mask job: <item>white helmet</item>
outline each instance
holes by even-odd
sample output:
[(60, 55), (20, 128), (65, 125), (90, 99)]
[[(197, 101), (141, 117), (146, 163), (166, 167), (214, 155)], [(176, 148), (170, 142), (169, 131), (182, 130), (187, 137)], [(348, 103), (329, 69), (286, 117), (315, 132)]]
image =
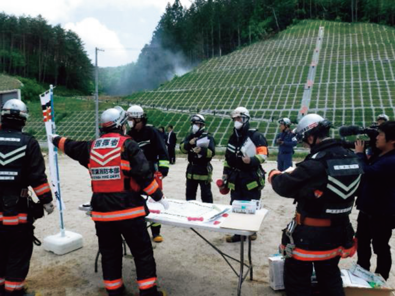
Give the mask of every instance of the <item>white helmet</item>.
[(290, 125), (291, 127), (291, 122), (289, 118), (281, 118), (281, 119), (277, 121), (279, 122), (277, 123), (282, 124), (289, 127)]
[(309, 135), (313, 135), (317, 132), (323, 131), (325, 129), (329, 130), (331, 126), (330, 122), (324, 119), (324, 118), (317, 114), (308, 114), (301, 119), (296, 128), (296, 135), (299, 141), (300, 140), (306, 140)]
[(244, 119), (250, 119), (250, 115), (248, 110), (244, 107), (237, 107), (236, 109), (232, 111), (231, 116), (232, 119), (238, 117), (242, 117), (244, 123)]
[(1, 110), (1, 114), (2, 118), (7, 119), (22, 121), (25, 122), (28, 117), (28, 111), (27, 107), (21, 100), (15, 99), (9, 99), (3, 106)]
[(145, 118), (146, 114), (144, 112), (143, 108), (141, 106), (137, 105), (133, 105), (129, 107), (127, 111), (127, 114), (129, 118)]
[(125, 123), (127, 119), (127, 116), (125, 111), (122, 107), (118, 106), (116, 106), (116, 107), (105, 110), (102, 114), (100, 119), (101, 123), (101, 128), (104, 130), (108, 130), (121, 128)]
[(192, 116), (190, 120), (193, 125), (195, 123), (202, 124), (204, 125), (205, 124), (205, 120), (204, 116), (203, 116), (199, 114), (196, 114)]
[(379, 120), (389, 121), (389, 117), (385, 114), (382, 114), (378, 115), (376, 120), (378, 121)]

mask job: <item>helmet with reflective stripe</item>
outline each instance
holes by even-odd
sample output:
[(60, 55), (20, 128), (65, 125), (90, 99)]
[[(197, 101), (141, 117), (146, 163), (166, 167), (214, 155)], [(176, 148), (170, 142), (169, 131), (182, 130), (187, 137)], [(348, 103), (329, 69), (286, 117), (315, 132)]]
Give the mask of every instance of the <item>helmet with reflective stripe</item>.
[(317, 114), (308, 114), (301, 119), (297, 126), (296, 130), (296, 134), (297, 138), (300, 142), (300, 140), (306, 141), (307, 137), (311, 135), (319, 137), (323, 134), (326, 134), (329, 130), (331, 126), (330, 122), (319, 115)]
[(243, 127), (249, 121), (250, 117), (249, 111), (244, 107), (237, 107), (236, 109), (232, 111), (231, 116), (231, 117), (234, 121), (234, 119), (240, 117), (242, 119)]
[(146, 116), (142, 107), (138, 105), (133, 105), (129, 107), (127, 111), (127, 114), (129, 118), (135, 118), (133, 119), (140, 118), (145, 118)]
[(232, 111), (231, 116), (231, 118), (242, 117), (242, 118), (247, 117), (249, 120), (250, 116), (249, 111), (244, 107), (237, 107), (236, 109)]
[(277, 121), (279, 122), (277, 123), (282, 124), (289, 127), (290, 125), (291, 127), (291, 122), (289, 118), (282, 118)]
[(205, 118), (202, 115), (198, 114), (196, 114), (192, 116), (190, 120), (192, 124), (203, 124), (204, 126), (205, 122)]
[(125, 110), (121, 107), (120, 106), (116, 106), (116, 107), (105, 110), (102, 114), (100, 120), (101, 128), (102, 130), (106, 130), (119, 129), (120, 128), (126, 123), (127, 117)]
[(6, 101), (1, 110), (2, 121), (4, 119), (8, 119), (21, 121), (25, 122), (28, 117), (28, 111), (27, 107), (21, 100), (15, 99), (11, 99), (7, 101)]
[(379, 120), (389, 121), (389, 117), (385, 114), (382, 114), (378, 115), (376, 120), (378, 121)]

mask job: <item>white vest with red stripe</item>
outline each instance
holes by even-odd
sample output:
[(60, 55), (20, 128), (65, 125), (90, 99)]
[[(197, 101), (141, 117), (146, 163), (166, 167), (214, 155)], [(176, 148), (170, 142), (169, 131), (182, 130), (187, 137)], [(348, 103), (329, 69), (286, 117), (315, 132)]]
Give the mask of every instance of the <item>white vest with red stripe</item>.
[[(125, 141), (129, 138), (116, 133), (110, 133), (104, 135), (93, 142), (91, 147), (89, 168), (92, 182), (92, 189), (94, 193), (98, 193), (121, 192), (125, 191), (125, 177), (123, 173), (123, 166), (128, 165), (125, 161), (122, 161), (121, 156), (122, 148)], [(125, 169), (130, 170), (130, 167)]]

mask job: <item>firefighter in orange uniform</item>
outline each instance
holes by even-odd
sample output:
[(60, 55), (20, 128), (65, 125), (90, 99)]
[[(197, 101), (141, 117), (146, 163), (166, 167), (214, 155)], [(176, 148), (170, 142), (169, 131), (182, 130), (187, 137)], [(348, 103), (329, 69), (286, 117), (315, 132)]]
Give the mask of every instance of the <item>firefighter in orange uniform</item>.
[[(45, 163), (37, 140), (22, 131), (28, 116), (27, 107), (23, 102), (17, 99), (10, 99), (4, 105), (1, 112), (1, 119), (2, 127), (0, 131), (0, 295), (11, 296), (25, 295), (24, 283), (28, 272), (33, 249), (33, 224), (34, 220), (43, 216), (43, 207), (49, 215), (53, 211), (52, 194), (45, 173)], [(33, 188), (40, 202), (35, 205), (28, 194), (28, 186)]]
[(104, 284), (109, 296), (122, 295), (125, 289), (122, 278), (122, 238), (126, 241), (134, 258), (140, 295), (165, 295), (165, 293), (157, 290), (156, 264), (153, 255), (153, 251), (149, 235), (147, 231), (144, 217), (149, 213), (146, 203), (140, 194), (145, 194), (162, 204), (166, 210), (169, 206), (151, 172), (148, 162), (138, 144), (125, 134), (127, 117), (126, 112), (119, 106), (105, 110), (101, 116), (101, 128), (102, 136), (94, 141), (74, 141), (54, 134), (52, 138), (53, 143), (66, 154), (84, 166), (88, 168), (91, 176), (93, 195), (91, 200), (92, 218), (95, 222), (99, 245), (99, 249), (102, 256), (102, 265)]
[(284, 197), (292, 198), (297, 202), (296, 215), (283, 232), (281, 249), (286, 257), (284, 268), (284, 282), (287, 296), (305, 296), (312, 295), (311, 278), (314, 266), (317, 278), (318, 286), (322, 295), (333, 296), (344, 296), (340, 272), (338, 265), (340, 258), (351, 257), (355, 252), (355, 244), (353, 240), (354, 231), (350, 222), (349, 217), (354, 203), (355, 193), (358, 187), (362, 172), (355, 154), (350, 150), (343, 148), (341, 143), (329, 137), (330, 122), (316, 114), (308, 114), (301, 119), (296, 130), (296, 136), (310, 148), (310, 153), (302, 162), (297, 164), (294, 170), (290, 169), (283, 172), (274, 170), (269, 173), (269, 181), (272, 185), (275, 192)]

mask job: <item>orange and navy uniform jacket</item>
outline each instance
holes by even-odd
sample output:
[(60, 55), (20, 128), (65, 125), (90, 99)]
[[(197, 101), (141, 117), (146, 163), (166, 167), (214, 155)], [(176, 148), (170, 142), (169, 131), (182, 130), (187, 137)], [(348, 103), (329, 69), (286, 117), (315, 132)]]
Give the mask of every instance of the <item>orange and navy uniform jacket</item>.
[[(236, 131), (235, 129), (228, 142), (225, 157), (224, 168), (223, 173), (228, 176), (228, 188), (235, 191), (245, 190), (262, 189), (265, 184), (265, 173), (261, 165), (267, 159), (268, 155), (267, 141), (263, 134), (254, 129), (249, 129), (249, 125), (248, 123), (240, 130)], [(243, 154), (242, 149), (243, 145), (248, 141), (251, 141), (255, 147), (256, 151), (254, 156), (250, 158), (250, 163), (248, 164), (244, 163), (242, 159)], [(242, 186), (243, 188), (238, 188)]]
[(29, 214), (28, 199), (28, 187), (31, 186), (39, 199), (41, 204), (45, 204), (52, 201), (52, 193), (45, 172), (45, 163), (37, 140), (33, 137), (14, 128), (3, 125), (0, 131), (0, 225), (19, 225), (33, 222), (33, 217)]
[(144, 200), (140, 194), (150, 195), (154, 200), (158, 201), (162, 198), (163, 194), (153, 176), (146, 158), (136, 142), (129, 137), (120, 135), (119, 133), (114, 132), (105, 134), (94, 141), (75, 141), (61, 137), (57, 137), (53, 140), (54, 144), (67, 155), (85, 167), (88, 168), (91, 176), (93, 193), (91, 202), (92, 212), (92, 219), (97, 222), (106, 222), (132, 219), (140, 217), (144, 217), (149, 213)]
[[(331, 225), (327, 227), (307, 225), (297, 225), (292, 236), (296, 247), (293, 251), (293, 258), (302, 261), (317, 261), (328, 260), (338, 256), (343, 257), (350, 257), (356, 252), (356, 243), (353, 238), (354, 231), (349, 220), (349, 215), (352, 209), (356, 191), (359, 185), (360, 173), (358, 162), (354, 153), (346, 149), (336, 140), (328, 139), (314, 146), (305, 160), (297, 164), (294, 171), (287, 173), (274, 172), (270, 174), (271, 182), (274, 191), (281, 196), (294, 199), (297, 204), (297, 211), (304, 219), (311, 218), (321, 221), (325, 219), (331, 221)], [(341, 176), (337, 179), (331, 176), (331, 170), (329, 166), (334, 160), (338, 161), (335, 165)], [(280, 248), (284, 250), (290, 239), (284, 232)]]

